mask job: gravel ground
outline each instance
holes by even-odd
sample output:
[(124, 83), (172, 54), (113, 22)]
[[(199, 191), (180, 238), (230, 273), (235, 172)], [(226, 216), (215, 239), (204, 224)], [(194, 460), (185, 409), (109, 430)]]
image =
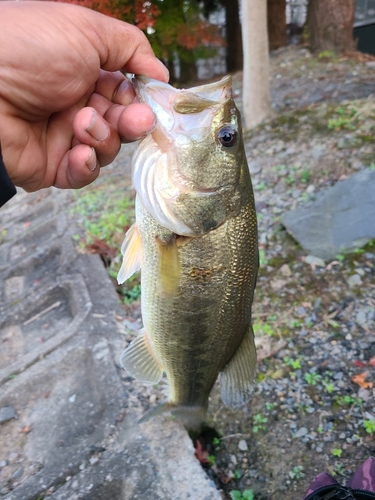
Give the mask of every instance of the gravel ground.
[[(260, 357), (256, 389), (252, 403), (242, 410), (228, 409), (222, 405), (217, 387), (213, 390), (207, 422), (210, 427), (199, 437), (198, 455), (209, 475), (228, 500), (232, 490), (253, 490), (256, 500), (269, 500), (282, 497), (287, 500), (300, 500), (313, 477), (326, 470), (343, 482), (365, 458), (375, 453), (375, 405), (373, 385), (375, 370), (375, 243), (350, 255), (338, 255), (333, 262), (325, 262), (307, 255), (286, 232), (279, 222), (281, 214), (301, 204), (307, 204), (326, 188), (365, 168), (375, 168), (375, 154), (373, 144), (375, 121), (375, 100), (369, 97), (375, 90), (375, 63), (368, 57), (334, 61), (318, 61), (305, 48), (291, 47), (271, 54), (272, 100), (277, 115), (274, 120), (245, 135), (245, 144), (254, 186), (258, 214), (261, 266), (254, 304), (254, 325)], [(125, 403), (143, 411), (164, 397), (166, 386), (146, 388), (124, 373), (124, 384), (134, 387), (134, 399)], [(139, 302), (127, 307), (127, 318), (119, 323), (119, 329), (129, 341), (140, 326)], [(241, 73), (233, 75), (236, 100), (241, 107)], [(123, 164), (115, 163), (106, 174), (115, 178), (123, 174)]]

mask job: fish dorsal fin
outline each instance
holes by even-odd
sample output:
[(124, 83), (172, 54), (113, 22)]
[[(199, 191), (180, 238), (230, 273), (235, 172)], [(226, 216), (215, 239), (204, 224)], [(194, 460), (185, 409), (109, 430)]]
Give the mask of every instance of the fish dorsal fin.
[(156, 384), (161, 380), (163, 373), (163, 369), (157, 361), (151, 349), (145, 329), (142, 329), (134, 340), (128, 346), (121, 356), (120, 361), (121, 365), (135, 378), (140, 381), (147, 384)]
[(254, 336), (251, 323), (242, 342), (232, 358), (221, 373), (220, 378), (220, 383), (221, 397), (224, 404), (231, 406), (239, 406), (249, 401), (252, 395), (256, 364), (256, 350), (254, 342)]
[(125, 282), (128, 279), (137, 271), (141, 268), (141, 261), (142, 255), (141, 240), (138, 228), (136, 224), (133, 224), (127, 232), (123, 243), (121, 249), (123, 256), (123, 262), (117, 277), (118, 283), (121, 284)]

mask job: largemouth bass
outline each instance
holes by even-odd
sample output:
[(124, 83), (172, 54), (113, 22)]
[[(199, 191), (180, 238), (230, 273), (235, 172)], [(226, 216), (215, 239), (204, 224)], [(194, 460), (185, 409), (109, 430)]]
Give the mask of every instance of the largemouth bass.
[(243, 144), (240, 115), (232, 98), (231, 78), (227, 76), (218, 82), (179, 91), (168, 84), (142, 77), (133, 80), (139, 100), (150, 105), (157, 117), (157, 125), (154, 131), (141, 141), (133, 159), (133, 184), (136, 190), (136, 222), (127, 233), (122, 247), (123, 261), (117, 280), (122, 283), (141, 267), (143, 328), (121, 356), (121, 363), (130, 374), (144, 383), (155, 384), (166, 374), (170, 387), (169, 400), (147, 414), (141, 421), (166, 411), (181, 417), (187, 425), (193, 426), (204, 418), (210, 392), (219, 374), (222, 401), (228, 405), (241, 405), (251, 398), (256, 362), (256, 352), (251, 321), (251, 309), (258, 267), (257, 226), (252, 186)]

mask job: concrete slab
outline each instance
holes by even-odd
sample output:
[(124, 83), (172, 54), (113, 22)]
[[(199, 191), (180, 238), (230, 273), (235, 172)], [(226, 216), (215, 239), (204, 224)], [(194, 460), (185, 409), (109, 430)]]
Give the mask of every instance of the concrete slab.
[(118, 318), (125, 315), (99, 256), (79, 254), (74, 247), (71, 237), (77, 230), (64, 212), (67, 194), (51, 189), (41, 193), (16, 196), (0, 213), (0, 232), (3, 236), (0, 247), (0, 407), (8, 417), (0, 425), (0, 497), (9, 500), (35, 500), (46, 496), (56, 500), (95, 499), (204, 500), (214, 500), (222, 498), (195, 458), (191, 441), (182, 426), (170, 420), (156, 420), (139, 426), (136, 422), (145, 410), (154, 391), (130, 379), (118, 365), (119, 356), (129, 340)]

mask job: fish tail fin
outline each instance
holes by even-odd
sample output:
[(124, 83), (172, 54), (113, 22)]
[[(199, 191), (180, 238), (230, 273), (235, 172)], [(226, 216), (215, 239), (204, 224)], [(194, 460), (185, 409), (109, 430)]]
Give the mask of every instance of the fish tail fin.
[(165, 413), (169, 413), (182, 423), (187, 429), (196, 430), (203, 424), (207, 408), (202, 406), (183, 406), (177, 405), (168, 400), (163, 402), (158, 406), (147, 412), (137, 423), (143, 423), (148, 421), (152, 418), (161, 415)]

